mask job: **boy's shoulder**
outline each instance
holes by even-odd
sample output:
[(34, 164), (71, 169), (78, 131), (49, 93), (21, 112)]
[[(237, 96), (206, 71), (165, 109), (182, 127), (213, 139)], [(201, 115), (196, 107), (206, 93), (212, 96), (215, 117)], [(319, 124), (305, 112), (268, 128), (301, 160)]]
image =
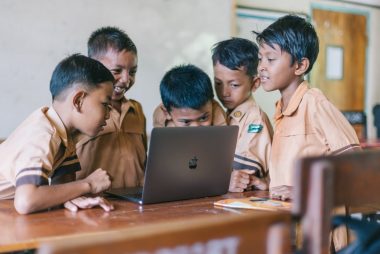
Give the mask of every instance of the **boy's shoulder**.
[(30, 114), (14, 131), (9, 138), (20, 139), (25, 139), (27, 140), (36, 139), (37, 136), (44, 135), (54, 136), (54, 134), (59, 133), (66, 136), (65, 128), (62, 122), (57, 114), (53, 108), (45, 107), (41, 107)]
[(314, 102), (328, 101), (328, 99), (324, 93), (318, 88), (309, 88), (306, 92), (304, 96), (307, 99)]
[(251, 96), (244, 102), (234, 109), (230, 116), (235, 119), (237, 120), (243, 117), (244, 117), (248, 120), (246, 121), (264, 122), (266, 123), (269, 119), (267, 115), (256, 102), (253, 97), (254, 96)]
[(58, 149), (62, 142), (69, 142), (64, 126), (54, 109), (46, 107), (43, 107), (36, 110), (32, 113), (15, 129), (1, 146), (1, 151), (9, 154), (13, 152), (17, 154), (19, 150), (29, 150), (24, 148), (27, 146), (34, 146), (39, 147), (46, 152)]

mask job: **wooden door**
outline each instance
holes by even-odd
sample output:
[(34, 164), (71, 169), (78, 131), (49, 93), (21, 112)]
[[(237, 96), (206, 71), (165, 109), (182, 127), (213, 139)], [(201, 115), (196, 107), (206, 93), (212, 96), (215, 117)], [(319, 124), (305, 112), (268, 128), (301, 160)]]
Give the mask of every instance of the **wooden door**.
[[(366, 16), (349, 13), (330, 11), (318, 9), (313, 9), (312, 13), (313, 17), (313, 21), (319, 37), (320, 47), (319, 55), (311, 74), (311, 85), (320, 88), (331, 101), (342, 111), (364, 111), (365, 81), (365, 69), (367, 41), (366, 28)], [(338, 67), (342, 66), (341, 71), (333, 69)], [(330, 57), (326, 56), (329, 51)]]

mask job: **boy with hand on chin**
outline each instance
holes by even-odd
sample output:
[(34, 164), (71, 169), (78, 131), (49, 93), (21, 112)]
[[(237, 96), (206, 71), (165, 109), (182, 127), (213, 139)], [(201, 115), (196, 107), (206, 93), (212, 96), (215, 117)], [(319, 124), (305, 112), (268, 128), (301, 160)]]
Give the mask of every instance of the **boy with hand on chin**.
[(269, 159), (273, 130), (270, 122), (265, 112), (262, 111), (255, 101), (252, 94), (259, 86), (259, 80), (257, 76), (258, 52), (258, 47), (252, 42), (248, 40), (240, 38), (233, 38), (217, 43), (212, 50), (212, 55), (214, 74), (214, 84), (217, 95), (219, 99), (227, 110), (227, 123), (230, 125), (235, 125), (239, 126), (239, 131), (229, 189), (230, 192), (241, 192), (252, 187), (262, 190), (268, 190), (268, 173)]
[(162, 102), (155, 110), (153, 116), (153, 123), (154, 127), (174, 127), (197, 126), (208, 126), (213, 125), (217, 126), (226, 125), (225, 113), (219, 104), (214, 99), (214, 95), (210, 79), (206, 73), (194, 65), (189, 64), (174, 67), (165, 74), (160, 84), (160, 91)]
[(74, 139), (81, 133), (91, 136), (94, 136), (103, 129), (109, 116), (109, 111), (114, 79), (109, 71), (99, 62), (81, 55), (73, 55), (61, 61), (54, 70), (50, 83), (50, 89), (53, 101), (52, 106), (40, 108), (30, 115), (0, 146), (0, 199), (7, 199), (14, 198), (14, 206), (19, 214), (28, 214), (63, 204), (69, 210), (76, 211), (80, 208), (88, 208), (99, 205), (106, 211), (114, 209), (105, 199), (98, 197), (84, 197), (85, 194), (97, 194), (109, 188), (111, 183), (108, 175), (103, 169), (99, 168), (82, 180), (75, 181), (75, 172), (81, 169), (75, 151)]
[(294, 15), (288, 15), (279, 19), (263, 31), (257, 34), (257, 41), (259, 45), (259, 61), (258, 70), (262, 87), (267, 91), (280, 90), (281, 98), (276, 104), (275, 125), (269, 171), (270, 177), (270, 193), (271, 197), (284, 200), (292, 198), (293, 174), (296, 160), (301, 157), (334, 154), (338, 155), (342, 153), (360, 149), (359, 141), (354, 130), (342, 114), (324, 95), (318, 88), (309, 88), (309, 84), (304, 78), (306, 74), (310, 72), (317, 58), (319, 49), (318, 37), (312, 25), (302, 18)]
[(88, 56), (99, 61), (110, 70), (115, 79), (114, 89), (112, 95), (110, 117), (107, 121), (107, 127), (95, 137), (84, 136), (80, 137), (77, 146), (77, 152), (81, 165), (84, 170), (78, 172), (77, 177), (81, 179), (86, 177), (99, 167), (105, 169), (110, 175), (112, 179), (112, 188), (143, 186), (147, 143), (146, 134), (146, 120), (140, 103), (135, 100), (126, 98), (125, 93), (134, 85), (138, 64), (137, 49), (135, 45), (128, 35), (120, 29), (115, 27), (103, 27), (93, 32), (88, 41)]

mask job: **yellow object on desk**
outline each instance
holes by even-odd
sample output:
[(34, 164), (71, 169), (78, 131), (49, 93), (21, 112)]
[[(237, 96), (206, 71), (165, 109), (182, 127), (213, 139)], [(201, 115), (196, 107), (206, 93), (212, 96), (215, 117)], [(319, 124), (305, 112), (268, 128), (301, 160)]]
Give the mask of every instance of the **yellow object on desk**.
[(267, 198), (262, 198), (251, 196), (253, 197), (243, 198), (239, 198), (225, 199), (214, 202), (214, 206), (219, 206), (233, 208), (253, 209), (264, 210), (269, 210), (276, 211), (281, 210), (290, 211), (291, 207), (291, 203)]

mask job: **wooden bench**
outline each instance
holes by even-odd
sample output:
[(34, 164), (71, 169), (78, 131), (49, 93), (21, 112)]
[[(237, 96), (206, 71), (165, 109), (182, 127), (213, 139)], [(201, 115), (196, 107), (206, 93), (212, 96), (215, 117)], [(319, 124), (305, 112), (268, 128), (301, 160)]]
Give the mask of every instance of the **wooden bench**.
[(164, 222), (106, 233), (83, 237), (74, 237), (71, 239), (52, 241), (42, 244), (38, 251), (39, 254), (82, 253), (111, 253), (115, 254), (120, 253), (182, 253), (226, 254), (233, 253), (290, 253), (290, 229), (291, 217), (290, 213), (274, 212), (269, 212), (265, 214), (224, 215), (212, 217), (204, 217), (194, 218), (184, 221), (174, 221)]
[(375, 150), (371, 151), (366, 151), (350, 153), (337, 156), (320, 157), (306, 158), (298, 161), (295, 177), (294, 190), (294, 199), (292, 213), (300, 219), (301, 227), (302, 248), (303, 252), (312, 254), (329, 253), (330, 244), (329, 235), (331, 228), (331, 216), (333, 208), (345, 206), (350, 208), (380, 203), (379, 187), (380, 185), (380, 151)]

